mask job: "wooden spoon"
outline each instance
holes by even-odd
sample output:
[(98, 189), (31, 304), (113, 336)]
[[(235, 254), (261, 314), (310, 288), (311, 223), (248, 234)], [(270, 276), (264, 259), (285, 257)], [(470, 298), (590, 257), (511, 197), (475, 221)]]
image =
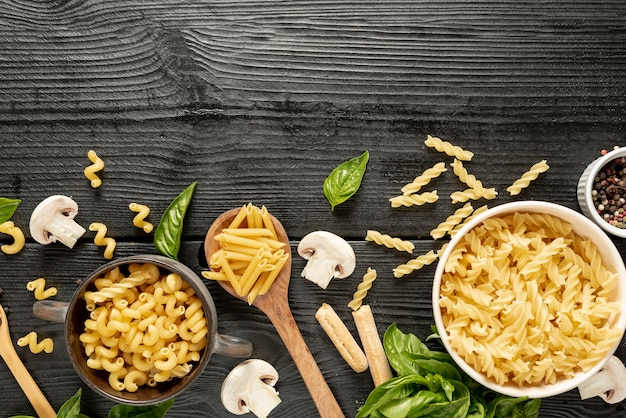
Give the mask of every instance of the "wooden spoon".
[(53, 418), (58, 416), (20, 359), (14, 348), (11, 338), (7, 318), (4, 310), (0, 304), (0, 355), (7, 365), (40, 418)]
[[(275, 281), (266, 294), (257, 296), (252, 304), (258, 308), (267, 315), (279, 334), (301, 374), (303, 379), (322, 418), (336, 418), (345, 416), (341, 409), (303, 338), (290, 309), (288, 301), (288, 288), (291, 275), (291, 251), (288, 237), (282, 225), (275, 217), (271, 216), (278, 239), (286, 244), (284, 250), (288, 255), (288, 259)], [(220, 249), (220, 243), (213, 238), (229, 225), (241, 208), (235, 208), (224, 213), (216, 219), (209, 229), (204, 244), (206, 258), (208, 263), (213, 253)], [(223, 288), (232, 295), (247, 302), (247, 298), (238, 296), (230, 284), (219, 281)]]

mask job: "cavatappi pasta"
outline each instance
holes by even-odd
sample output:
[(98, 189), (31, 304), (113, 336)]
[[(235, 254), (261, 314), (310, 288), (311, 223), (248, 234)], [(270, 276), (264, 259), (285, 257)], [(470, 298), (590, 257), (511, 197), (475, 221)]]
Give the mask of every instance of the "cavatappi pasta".
[(284, 250), (285, 243), (279, 241), (270, 215), (265, 206), (259, 208), (251, 204), (243, 206), (230, 224), (214, 237), (220, 244), (220, 249), (214, 253), (209, 261), (209, 266), (211, 270), (202, 272), (202, 276), (208, 279), (227, 281), (233, 288), (236, 294), (247, 298), (249, 305), (253, 303), (257, 296), (266, 294), (290, 256)]
[(26, 288), (34, 293), (35, 298), (38, 300), (43, 300), (56, 295), (57, 293), (57, 288), (53, 287), (45, 288), (46, 282), (45, 278), (38, 278), (34, 280), (29, 282), (28, 281)]
[(190, 286), (176, 273), (162, 273), (155, 264), (130, 264), (127, 275), (118, 268), (113, 269), (94, 281), (95, 289), (84, 292), (84, 297), (90, 316), (85, 322), (85, 332), (79, 336), (87, 356), (87, 366), (97, 370), (106, 370), (109, 374), (109, 384), (116, 390), (136, 391), (142, 385), (154, 386), (161, 382), (184, 376), (190, 372), (194, 362), (198, 361), (207, 344), (208, 325), (201, 301)]
[(0, 224), (0, 233), (3, 233), (9, 235), (13, 238), (13, 243), (9, 244), (4, 244), (0, 246), (0, 249), (3, 253), (12, 255), (17, 253), (23, 249), (25, 245), (25, 239), (24, 235), (22, 231), (18, 226), (14, 225), (14, 221), (6, 221)]
[(33, 331), (28, 334), (17, 341), (17, 345), (23, 347), (28, 346), (29, 350), (34, 354), (38, 354), (42, 352), (48, 353), (52, 353), (54, 349), (54, 344), (52, 338), (45, 338), (38, 342), (38, 336), (36, 332)]
[(441, 283), (439, 304), (449, 344), (469, 365), (499, 384), (511, 383), (518, 385), (551, 384), (592, 368), (622, 336), (621, 330), (612, 327), (612, 321), (620, 312), (620, 305), (610, 297), (616, 291), (617, 276), (603, 265), (595, 244), (575, 234), (570, 224), (550, 215), (531, 213), (512, 213), (486, 220), (468, 232), (452, 251), (445, 265)]
[(107, 230), (106, 224), (95, 222), (90, 224), (89, 229), (96, 232), (94, 239), (94, 243), (99, 246), (104, 246), (105, 248), (103, 255), (105, 259), (110, 259), (113, 257), (114, 251), (116, 247), (116, 242), (114, 238), (106, 236)]

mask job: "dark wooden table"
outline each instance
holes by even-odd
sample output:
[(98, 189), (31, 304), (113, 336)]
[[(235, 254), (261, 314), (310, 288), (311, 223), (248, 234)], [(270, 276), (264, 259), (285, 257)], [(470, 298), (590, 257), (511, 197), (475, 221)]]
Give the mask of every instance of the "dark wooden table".
[[(380, 334), (392, 323), (424, 340), (434, 322), (430, 301), (434, 264), (401, 279), (393, 278), (392, 268), (445, 242), (431, 240), (428, 232), (455, 210), (447, 196), (462, 187), (450, 170), (432, 184), (441, 197), (437, 203), (420, 207), (391, 208), (388, 199), (399, 194), (401, 187), (436, 162), (452, 160), (424, 146), (427, 133), (443, 138), (476, 153), (467, 170), (500, 193), (490, 206), (516, 200), (547, 200), (579, 211), (574, 190), (582, 170), (605, 149), (624, 144), (626, 105), (626, 5), (621, 1), (330, 1), (93, 1), (45, 2), (26, 0), (1, 4), (0, 13), (0, 196), (23, 200), (12, 220), (28, 235), (25, 249), (16, 255), (0, 254), (0, 303), (8, 309), (13, 342), (32, 330), (55, 340), (54, 353), (36, 355), (18, 346), (19, 355), (56, 410), (82, 386), (63, 347), (63, 325), (45, 323), (30, 314), (34, 298), (25, 283), (41, 276), (60, 290), (55, 299), (69, 300), (79, 280), (106, 261), (89, 230), (72, 250), (58, 244), (43, 246), (30, 239), (27, 222), (37, 203), (52, 194), (71, 195), (80, 206), (76, 220), (86, 228), (91, 222), (104, 222), (117, 242), (115, 257), (155, 252), (151, 236), (132, 226), (128, 203), (135, 201), (151, 206), (150, 221), (156, 224), (169, 202), (193, 180), (199, 182), (186, 218), (180, 259), (198, 273), (205, 268), (201, 244), (211, 222), (225, 210), (250, 202), (266, 206), (286, 227), (294, 252), (301, 237), (314, 230), (329, 230), (349, 240), (357, 255), (356, 274), (323, 290), (299, 276), (305, 262), (295, 254), (289, 297), (296, 321), (346, 416), (353, 416), (373, 387), (369, 373), (356, 374), (344, 363), (313, 316), (323, 302), (332, 304), (351, 330), (355, 330), (347, 304), (368, 266), (380, 273), (366, 300), (372, 307)], [(278, 387), (283, 402), (271, 417), (318, 416), (300, 375), (271, 324), (260, 311), (230, 297), (214, 283), (207, 283), (219, 310), (219, 332), (245, 337), (255, 344), (254, 356), (270, 361), (280, 372)], [(195, 385), (177, 398), (168, 417), (229, 417), (219, 401), (220, 382), (239, 360), (215, 356)], [(360, 191), (332, 212), (322, 192), (322, 181), (336, 165), (369, 150), (370, 160)], [(608, 405), (598, 398), (582, 401), (575, 390), (542, 401), (541, 417), (625, 417), (626, 403)], [(0, 366), (0, 416), (35, 413), (3, 362)], [(411, 256), (364, 241), (368, 228), (413, 241), (417, 249)], [(541, 158), (552, 168), (518, 196), (512, 198), (504, 189)], [(91, 148), (105, 161), (102, 187), (94, 190), (82, 174)], [(105, 417), (113, 404), (84, 388), (82, 411), (92, 417)], [(623, 256), (626, 252), (624, 240), (614, 239)], [(616, 354), (626, 361), (624, 343)], [(0, 233), (3, 244), (11, 240)]]

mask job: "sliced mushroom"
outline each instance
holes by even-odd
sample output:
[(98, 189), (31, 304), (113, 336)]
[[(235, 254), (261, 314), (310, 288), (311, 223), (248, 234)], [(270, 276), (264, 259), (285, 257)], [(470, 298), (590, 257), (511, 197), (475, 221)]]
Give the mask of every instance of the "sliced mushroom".
[(599, 396), (606, 402), (612, 404), (620, 402), (626, 398), (626, 368), (619, 358), (612, 356), (600, 371), (582, 383), (578, 387), (581, 399), (584, 400), (595, 396)]
[(31, 214), (30, 223), (30, 232), (32, 237), (39, 243), (45, 245), (58, 241), (72, 249), (78, 239), (87, 231), (73, 220), (78, 212), (78, 206), (75, 201), (69, 197), (60, 195), (53, 195), (43, 200), (35, 209)]
[(344, 278), (350, 276), (353, 272), (355, 268), (356, 258), (353, 250), (349, 243), (342, 238), (330, 232), (324, 231), (315, 231), (306, 235), (301, 241), (298, 246), (298, 254), (309, 261), (302, 272), (302, 276), (311, 281), (326, 289), (332, 278)]
[(230, 412), (237, 415), (241, 415), (250, 412), (261, 418), (266, 418), (269, 414), (281, 401), (274, 386), (278, 380), (278, 373), (274, 367), (266, 361), (258, 359), (249, 359), (234, 367), (223, 382), (221, 390), (221, 400), (225, 408)]

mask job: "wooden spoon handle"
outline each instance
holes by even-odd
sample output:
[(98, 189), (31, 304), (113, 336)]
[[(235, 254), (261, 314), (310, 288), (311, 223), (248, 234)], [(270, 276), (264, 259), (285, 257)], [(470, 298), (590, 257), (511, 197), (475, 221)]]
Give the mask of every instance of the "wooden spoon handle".
[(301, 333), (287, 304), (276, 303), (271, 309), (265, 312), (275, 327), (277, 331), (291, 355), (317, 408), (321, 418), (336, 418), (345, 416), (340, 407), (303, 338)]
[(12, 347), (5, 347), (0, 352), (0, 354), (9, 368), (39, 417), (40, 418), (55, 418), (57, 414), (49, 403), (45, 396), (24, 365), (15, 351)]

